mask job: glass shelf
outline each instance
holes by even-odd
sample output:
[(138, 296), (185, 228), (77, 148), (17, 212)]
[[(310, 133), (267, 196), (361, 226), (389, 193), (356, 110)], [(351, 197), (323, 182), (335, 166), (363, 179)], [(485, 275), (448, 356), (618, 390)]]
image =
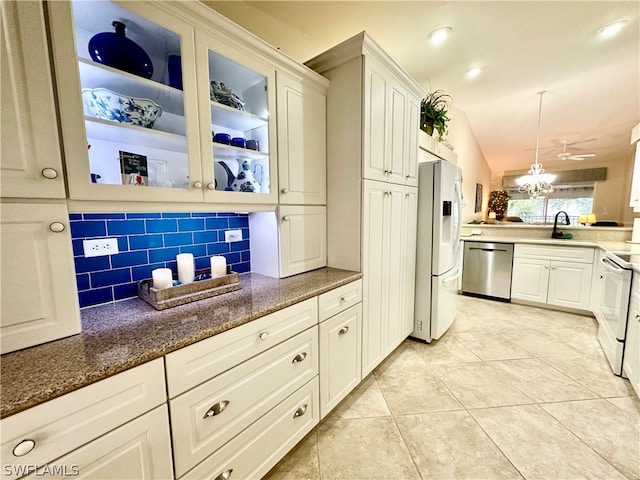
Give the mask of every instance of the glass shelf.
[(230, 129), (244, 132), (268, 125), (268, 119), (248, 112), (243, 111), (212, 101), (211, 100), (212, 112), (212, 122)]
[(94, 138), (117, 144), (120, 143), (134, 145), (153, 145), (154, 148), (183, 153), (187, 152), (187, 140), (185, 136), (148, 128), (114, 122), (93, 117), (85, 116), (85, 124), (87, 132), (87, 137)]
[(163, 112), (170, 112), (184, 117), (184, 96), (182, 91), (151, 79), (148, 79), (85, 59), (78, 60), (82, 88), (104, 88), (130, 97), (147, 98), (161, 105)]
[(225, 145), (226, 144), (213, 143), (214, 160), (219, 160), (245, 158), (252, 160), (268, 160), (268, 153), (237, 147)]

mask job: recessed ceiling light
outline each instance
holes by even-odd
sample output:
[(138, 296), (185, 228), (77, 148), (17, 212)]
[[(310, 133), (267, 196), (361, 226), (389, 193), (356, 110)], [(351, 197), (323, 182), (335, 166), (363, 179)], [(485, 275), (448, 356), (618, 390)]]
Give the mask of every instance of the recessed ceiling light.
[(625, 25), (626, 25), (627, 21), (621, 20), (623, 21), (618, 21), (610, 24), (604, 27), (599, 30), (599, 35), (604, 38), (609, 38), (615, 35), (620, 32)]
[(437, 29), (429, 33), (428, 37), (432, 44), (438, 45), (444, 42), (444, 41), (452, 31), (452, 27), (445, 26)]
[(481, 69), (478, 67), (474, 67), (469, 70), (466, 75), (467, 75), (468, 78), (474, 78), (476, 77), (481, 73)]

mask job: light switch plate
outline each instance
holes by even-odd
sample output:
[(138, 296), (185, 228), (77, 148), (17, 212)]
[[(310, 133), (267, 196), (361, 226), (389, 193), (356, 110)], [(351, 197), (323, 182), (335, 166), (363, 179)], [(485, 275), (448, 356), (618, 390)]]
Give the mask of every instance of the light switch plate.
[(85, 258), (117, 254), (119, 252), (117, 238), (103, 238), (97, 239), (83, 240), (83, 246), (84, 254)]
[(240, 229), (236, 229), (234, 230), (229, 230), (225, 231), (225, 242), (229, 243), (234, 242), (242, 241), (242, 230)]

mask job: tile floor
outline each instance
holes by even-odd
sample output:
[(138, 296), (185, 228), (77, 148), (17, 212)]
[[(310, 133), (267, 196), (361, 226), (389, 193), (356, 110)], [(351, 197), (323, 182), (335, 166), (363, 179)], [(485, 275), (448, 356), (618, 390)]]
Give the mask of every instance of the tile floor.
[(268, 480), (387, 479), (607, 479), (640, 479), (640, 402), (627, 381), (613, 375), (597, 341), (597, 324), (594, 318), (530, 307), (460, 296), (456, 322), (440, 340), (429, 345), (407, 340), (370, 375), (287, 456), (267, 476)]

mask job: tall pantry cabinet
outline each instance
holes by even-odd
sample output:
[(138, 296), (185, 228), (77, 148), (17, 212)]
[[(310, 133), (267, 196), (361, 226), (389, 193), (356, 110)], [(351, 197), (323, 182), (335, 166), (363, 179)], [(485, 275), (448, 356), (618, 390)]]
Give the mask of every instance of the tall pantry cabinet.
[(417, 199), (417, 160), (420, 99), (425, 93), (366, 33), (362, 32), (305, 63), (331, 81), (327, 101), (327, 258), (329, 266), (363, 272), (362, 377), (366, 376), (412, 331), (416, 245)]

